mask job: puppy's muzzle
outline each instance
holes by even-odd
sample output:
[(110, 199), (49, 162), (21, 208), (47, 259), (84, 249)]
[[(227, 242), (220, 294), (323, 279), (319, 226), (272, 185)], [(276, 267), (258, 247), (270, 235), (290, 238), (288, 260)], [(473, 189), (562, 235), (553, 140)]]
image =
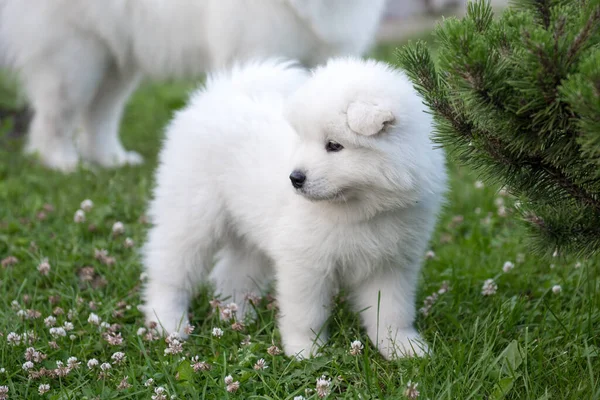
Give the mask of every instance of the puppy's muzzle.
[(290, 175), (289, 177), (294, 188), (298, 189), (302, 188), (306, 180), (306, 176), (304, 172), (298, 170), (294, 170)]

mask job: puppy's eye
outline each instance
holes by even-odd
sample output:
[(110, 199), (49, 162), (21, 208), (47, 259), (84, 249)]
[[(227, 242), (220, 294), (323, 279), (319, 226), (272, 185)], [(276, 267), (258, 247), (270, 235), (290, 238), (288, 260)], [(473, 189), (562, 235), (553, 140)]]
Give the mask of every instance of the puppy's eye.
[(336, 142), (332, 141), (328, 141), (325, 147), (327, 152), (337, 152), (341, 151), (344, 147), (340, 144)]

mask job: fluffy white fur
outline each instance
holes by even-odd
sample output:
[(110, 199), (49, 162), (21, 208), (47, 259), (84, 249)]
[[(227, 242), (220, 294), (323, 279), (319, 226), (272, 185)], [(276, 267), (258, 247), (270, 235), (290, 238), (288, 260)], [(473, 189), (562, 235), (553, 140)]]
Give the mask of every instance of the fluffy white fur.
[[(141, 163), (143, 158), (138, 154), (124, 149), (117, 135), (124, 105), (143, 76), (158, 78), (199, 74), (207, 70), (224, 66), (236, 60), (268, 56), (278, 56), (298, 59), (307, 64), (321, 62), (331, 55), (360, 55), (366, 50), (374, 36), (386, 0), (224, 0), (0, 0), (0, 61), (18, 71), (35, 114), (30, 130), (27, 151), (38, 153), (46, 166), (67, 171), (73, 170), (79, 159), (105, 166)], [(72, 139), (78, 130), (79, 134), (76, 143)]]
[[(148, 321), (158, 321), (166, 332), (180, 331), (186, 326), (189, 301), (201, 280), (212, 279), (219, 294), (241, 304), (240, 314), (244, 313), (244, 294), (260, 290), (274, 276), (280, 312), (279, 325), (286, 355), (310, 356), (327, 337), (325, 323), (330, 313), (332, 294), (342, 286), (347, 289), (370, 337), (386, 358), (424, 354), (426, 347), (413, 327), (415, 312), (415, 291), (422, 258), (434, 226), (446, 186), (444, 153), (430, 142), (431, 119), (405, 75), (380, 62), (338, 58), (317, 69), (308, 79), (300, 69), (272, 62), (254, 64), (211, 78), (204, 89), (194, 95), (189, 105), (176, 115), (168, 129), (156, 177), (157, 184), (149, 210), (153, 225), (143, 251), (145, 269), (148, 275), (144, 310)], [(295, 171), (307, 176), (302, 188), (294, 189), (288, 177)], [(338, 153), (325, 151), (329, 140), (344, 146)]]

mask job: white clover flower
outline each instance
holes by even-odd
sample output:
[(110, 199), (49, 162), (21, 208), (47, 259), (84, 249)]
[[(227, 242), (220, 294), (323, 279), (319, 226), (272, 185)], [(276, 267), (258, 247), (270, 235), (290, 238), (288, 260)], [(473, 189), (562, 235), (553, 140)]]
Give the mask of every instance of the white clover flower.
[(188, 335), (192, 334), (195, 328), (194, 326), (188, 324), (184, 329), (184, 333)]
[(180, 334), (177, 332), (172, 332), (165, 338), (165, 342), (170, 343), (174, 341), (179, 341), (180, 339)]
[(228, 374), (224, 379), (226, 386), (226, 390), (231, 393), (232, 393), (236, 392), (239, 388), (240, 387), (240, 383), (238, 381), (234, 381), (232, 376)]
[(224, 334), (223, 330), (217, 327), (216, 327), (212, 329), (212, 334), (214, 337), (221, 338), (223, 335)]
[(223, 321), (228, 321), (233, 317), (233, 313), (231, 309), (228, 307), (222, 307), (224, 308), (220, 308), (220, 316)]
[(39, 273), (44, 276), (48, 275), (49, 271), (50, 271), (51, 267), (49, 263), (47, 258), (41, 261), (37, 268)]
[(64, 321), (63, 327), (65, 330), (66, 331), (70, 331), (74, 329), (74, 327), (73, 323), (66, 321), (65, 323)]
[(94, 205), (93, 201), (89, 199), (86, 199), (81, 202), (80, 207), (84, 212), (90, 212)]
[(112, 233), (115, 235), (119, 235), (124, 233), (125, 229), (124, 225), (122, 222), (118, 221), (114, 223), (112, 227)]
[(513, 263), (510, 261), (506, 261), (503, 266), (503, 272), (507, 273), (511, 271), (514, 267), (514, 263)]
[(408, 399), (413, 400), (418, 398), (420, 394), (420, 393), (417, 389), (418, 383), (414, 383), (410, 381), (409, 381), (405, 390), (404, 394)]
[(56, 318), (53, 316), (49, 316), (44, 319), (44, 324), (48, 327), (53, 327), (56, 323)]
[(108, 363), (104, 363), (100, 365), (100, 369), (103, 371), (107, 371), (111, 369), (113, 367)]
[(482, 295), (487, 296), (493, 295), (496, 294), (498, 287), (494, 280), (492, 279), (487, 279), (484, 283), (481, 291)]
[(72, 320), (78, 313), (77, 311), (73, 309), (69, 309), (67, 313), (67, 319)]
[(211, 369), (212, 368), (210, 364), (204, 361), (200, 361), (200, 360), (199, 356), (195, 356), (191, 358), (191, 362), (190, 366), (192, 367), (195, 372), (202, 371), (207, 371)]
[(20, 344), (22, 339), (21, 335), (18, 334), (14, 332), (10, 332), (7, 336), (7, 342), (9, 345), (16, 346)]
[(87, 321), (92, 324), (95, 325), (99, 325), (101, 320), (101, 319), (98, 315), (94, 313), (90, 313), (90, 314)]
[(263, 370), (268, 368), (268, 366), (263, 358), (260, 358), (255, 364), (253, 368), (256, 370)]
[(275, 356), (281, 354), (281, 350), (277, 346), (273, 344), (273, 345), (268, 348), (267, 351), (269, 355)]
[(29, 331), (22, 334), (22, 338), (23, 344), (27, 343), (31, 344), (35, 342), (37, 340), (37, 336), (36, 335), (33, 331)]
[(226, 388), (227, 392), (234, 393), (238, 390), (240, 386), (240, 382), (238, 381), (236, 381), (226, 386)]
[(89, 360), (88, 359), (87, 366), (90, 370), (94, 368), (99, 365), (99, 361), (97, 359), (93, 358)]
[(77, 357), (69, 357), (67, 360), (67, 362), (68, 368), (73, 369), (78, 369), (81, 363), (79, 362)]
[(22, 365), (22, 369), (25, 371), (29, 371), (27, 370), (34, 368), (34, 363), (31, 361), (27, 361)]
[(36, 350), (32, 347), (28, 347), (25, 352), (24, 357), (26, 361), (38, 362), (38, 363), (42, 361), (46, 358), (45, 354), (42, 353)]
[(321, 376), (323, 377), (317, 379), (316, 384), (316, 390), (318, 397), (323, 398), (329, 395), (331, 382), (331, 379), (326, 379), (325, 375)]
[(46, 393), (50, 390), (50, 385), (48, 384), (40, 384), (38, 388), (38, 391), (40, 395), (42, 395)]
[(554, 285), (552, 288), (552, 292), (555, 294), (559, 294), (562, 290), (562, 287), (559, 285)]
[(65, 337), (66, 335), (66, 331), (64, 328), (60, 327), (53, 327), (49, 329), (49, 333), (55, 338), (61, 337)]
[(86, 221), (85, 212), (82, 210), (80, 209), (76, 211), (74, 215), (74, 222), (77, 223), (82, 223)]
[(11, 303), (11, 308), (16, 311), (22, 308), (17, 300), (12, 300)]
[(119, 364), (123, 362), (125, 360), (126, 356), (123, 352), (115, 352), (111, 357), (111, 358), (115, 364)]
[(435, 258), (435, 253), (431, 250), (430, 250), (426, 252), (425, 257), (427, 259), (431, 259)]
[(140, 329), (139, 327), (136, 333), (139, 336), (143, 336), (147, 331), (148, 330), (144, 327), (140, 327)]
[(351, 343), (350, 355), (359, 355), (361, 354), (364, 347), (364, 346), (361, 341), (357, 340), (356, 340)]
[(243, 346), (247, 346), (251, 344), (251, 337), (252, 336), (248, 335), (239, 343)]
[(133, 248), (135, 244), (133, 240), (133, 239), (129, 238), (129, 237), (124, 240), (124, 247), (127, 248)]
[(164, 387), (158, 387), (156, 388), (155, 389), (155, 394), (151, 396), (151, 399), (154, 400), (167, 400), (166, 391)]
[(153, 385), (154, 383), (154, 382), (153, 378), (150, 378), (145, 381), (144, 386), (149, 387)]
[(35, 348), (31, 347), (28, 347), (25, 351), (24, 357), (26, 361), (33, 361), (34, 357), (34, 356), (36, 352)]

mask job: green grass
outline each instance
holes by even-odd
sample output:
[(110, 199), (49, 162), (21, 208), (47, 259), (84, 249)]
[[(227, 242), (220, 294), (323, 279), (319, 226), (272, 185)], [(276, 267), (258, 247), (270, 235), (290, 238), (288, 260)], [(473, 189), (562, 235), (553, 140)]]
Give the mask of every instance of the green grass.
[[(418, 307), (447, 280), (451, 290), (439, 296), (426, 317), (420, 312), (416, 324), (434, 351), (429, 358), (387, 362), (378, 355), (359, 326), (358, 316), (348, 311), (341, 299), (330, 321), (332, 337), (319, 358), (300, 362), (266, 352), (271, 345), (280, 343), (274, 312), (266, 297), (257, 308), (257, 322), (247, 324), (242, 332), (236, 332), (209, 309), (210, 292), (203, 291), (191, 308), (195, 330), (179, 355), (165, 355), (165, 340), (148, 341), (135, 333), (144, 323), (138, 310), (141, 266), (136, 250), (143, 243), (147, 227), (143, 220), (162, 130), (174, 110), (184, 105), (188, 84), (153, 84), (140, 89), (129, 104), (122, 128), (125, 145), (142, 153), (148, 162), (141, 167), (112, 170), (80, 170), (70, 175), (49, 171), (19, 153), (22, 142), (3, 140), (0, 147), (0, 259), (14, 255), (19, 263), (0, 268), (0, 363), (0, 386), (7, 385), (10, 399), (84, 399), (151, 398), (155, 388), (143, 385), (149, 377), (177, 398), (291, 399), (301, 395), (315, 400), (315, 380), (323, 375), (331, 379), (331, 398), (370, 399), (402, 399), (408, 381), (417, 382), (421, 399), (600, 399), (600, 284), (597, 260), (583, 260), (579, 269), (571, 259), (543, 260), (529, 253), (524, 232), (511, 216), (512, 198), (500, 196), (496, 187), (476, 188), (476, 177), (466, 170), (451, 165), (452, 187), (447, 206), (430, 246), (436, 256), (425, 261), (418, 291)], [(22, 368), (26, 344), (12, 346), (6, 341), (9, 333), (33, 332), (38, 337), (32, 345), (48, 357), (33, 368), (55, 369), (57, 362), (76, 356), (83, 364), (63, 377), (30, 378)], [(109, 345), (98, 327), (87, 322), (91, 311), (113, 325), (125, 340), (119, 345)], [(53, 338), (43, 321), (59, 306), (66, 314), (56, 316), (57, 327), (69, 319), (75, 327), (65, 337)], [(106, 363), (116, 351), (125, 352), (126, 360), (102, 375), (84, 365), (91, 357)], [(75, 224), (72, 216), (86, 197), (95, 203), (84, 224)], [(193, 372), (189, 359), (195, 355), (213, 366), (209, 371)], [(499, 288), (494, 296), (481, 295), (483, 281), (493, 277)], [(94, 249), (106, 249), (116, 262), (111, 266), (94, 259)], [(241, 384), (236, 394), (226, 392), (224, 379), (228, 374)], [(362, 356), (349, 355), (350, 343), (357, 339), (366, 344)], [(40, 318), (20, 318), (13, 301), (22, 309), (40, 311)], [(125, 223), (125, 235), (114, 237), (110, 230), (115, 220)], [(85, 266), (93, 267), (93, 283), (81, 279), (79, 271)], [(37, 265), (47, 257), (52, 268), (46, 277), (38, 272)], [(378, 58), (392, 59), (393, 45), (376, 50)], [(258, 359), (265, 358), (269, 369), (257, 371), (252, 367)], [(506, 274), (501, 270), (505, 261), (515, 261), (515, 268)], [(211, 335), (212, 327), (221, 327), (225, 334), (220, 340)], [(498, 201), (504, 201), (508, 217), (498, 216)], [(42, 396), (37, 393), (40, 384), (49, 383), (50, 391)], [(125, 236), (136, 241), (133, 250), (124, 246)], [(117, 389), (124, 376), (132, 387)], [(559, 284), (563, 292), (555, 295), (550, 288)], [(250, 334), (250, 345), (239, 344)], [(45, 204), (53, 205), (53, 210), (44, 210)]]

